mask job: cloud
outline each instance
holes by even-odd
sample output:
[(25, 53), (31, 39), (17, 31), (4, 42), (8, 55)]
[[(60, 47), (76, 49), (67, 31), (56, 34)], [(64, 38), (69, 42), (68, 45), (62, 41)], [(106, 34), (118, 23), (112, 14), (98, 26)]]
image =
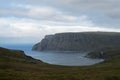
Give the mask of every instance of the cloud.
[[(14, 37), (34, 37), (34, 36), (36, 37), (40, 34), (46, 35), (44, 34), (48, 33), (46, 34), (54, 33), (60, 30), (56, 30), (59, 28), (57, 27), (62, 27), (64, 32), (64, 28), (68, 28), (66, 29), (70, 30), (68, 29), (69, 25), (72, 26), (77, 26), (78, 23), (73, 22), (72, 24), (71, 22), (71, 25), (68, 23), (59, 22), (51, 21), (44, 20), (44, 21), (34, 19), (22, 18), (18, 18), (13, 17), (9, 18), (0, 18), (0, 31), (1, 29), (0, 34), (1, 32), (0, 36), (7, 37), (11, 36)], [(86, 18), (85, 20), (84, 17), (82, 21), (82, 19), (83, 15), (81, 18), (81, 24), (85, 26), (85, 25), (83, 24), (88, 22)], [(54, 29), (55, 29), (55, 32), (51, 30)], [(92, 24), (88, 24), (89, 26)]]
[(84, 15), (88, 16), (94, 24), (105, 27), (106, 26), (110, 27), (119, 28), (120, 24), (119, 25), (120, 17), (120, 4), (119, 6), (120, 1), (118, 0), (85, 0), (52, 0), (14, 0), (8, 1), (10, 0), (5, 0), (1, 2), (9, 2), (9, 6), (8, 4), (7, 8), (1, 7), (3, 9), (0, 9), (0, 14), (5, 15), (5, 14), (8, 15), (23, 17), (36, 18), (49, 20), (54, 19), (54, 20), (67, 21), (75, 21), (77, 16), (78, 17)]
[(17, 42), (23, 42), (23, 41), (27, 42), (28, 39), (33, 38), (29, 41), (31, 42), (42, 39), (46, 34), (52, 34), (62, 32), (73, 32), (92, 31), (113, 31), (120, 32), (120, 4), (119, 6), (120, 2), (119, 0), (0, 0), (0, 37), (3, 38), (9, 38), (13, 40), (13, 42), (18, 38)]
[(119, 6), (120, 1), (118, 0), (113, 0), (115, 1), (111, 0), (58, 0), (60, 1), (56, 0), (1, 0), (2, 3), (2, 1), (7, 2), (9, 2), (13, 4), (13, 3), (18, 5), (19, 4), (21, 3), (22, 4), (24, 3), (25, 5), (28, 4), (35, 6), (35, 5), (50, 6), (56, 7), (60, 9), (64, 9), (62, 10), (66, 9), (68, 11), (75, 11), (76, 14), (76, 10), (78, 12), (87, 12), (91, 11), (94, 12), (92, 11), (97, 12), (101, 12), (106, 14), (107, 13), (111, 13), (115, 12), (114, 14), (118, 14), (116, 12), (120, 12), (119, 7), (120, 9), (120, 4)]
[(36, 18), (44, 18), (42, 19), (46, 18), (50, 18), (55, 15), (57, 14), (57, 10), (54, 9), (49, 7), (31, 7), (29, 12), (28, 15)]
[(99, 31), (99, 30), (103, 31), (107, 30), (108, 31), (114, 31), (114, 29), (112, 29), (106, 30), (109, 28), (99, 28), (99, 26), (96, 26), (92, 24), (87, 24), (87, 25), (85, 24), (90, 22), (88, 21), (87, 20), (85, 16), (83, 16), (79, 19), (81, 19), (81, 24), (83, 25), (79, 25), (79, 27), (77, 23), (74, 23), (77, 25), (73, 25), (73, 22), (70, 26), (69, 23), (63, 23), (63, 25), (58, 25), (62, 23), (57, 23), (57, 21), (55, 25), (55, 22), (51, 23), (53, 22), (46, 21), (42, 22), (44, 21), (32, 20), (34, 19), (21, 18), (17, 18), (13, 17), (9, 18), (0, 18), (0, 36), (3, 37), (36, 37), (40, 36), (38, 35), (43, 36), (47, 34), (51, 34), (61, 32), (73, 32), (71, 31), (75, 32), (88, 31)]
[[(41, 19), (46, 20), (44, 19), (48, 20), (52, 20), (63, 21), (76, 21), (77, 19), (77, 17), (76, 16), (68, 15), (67, 15), (60, 11), (55, 8), (48, 6), (50, 7), (46, 6), (39, 6), (25, 5), (17, 4), (19, 5), (13, 4), (12, 5), (7, 7), (8, 8), (4, 8), (0, 10), (0, 14), (3, 15), (15, 16), (18, 17), (16, 16), (21, 17), (19, 16), (24, 17), (25, 17), (37, 19)], [(7, 9), (11, 8), (10, 9), (10, 10)]]
[[(101, 28), (101, 27), (89, 24), (86, 25), (85, 23), (87, 22), (88, 24), (87, 18), (85, 16), (81, 16), (81, 23), (82, 25), (77, 26), (79, 25), (77, 23), (74, 23), (74, 26), (72, 22), (71, 25), (68, 23), (63, 23), (63, 24), (59, 22), (54, 22), (54, 21), (52, 22), (44, 20), (46, 21), (39, 21), (35, 19), (21, 18), (17, 18), (13, 17), (9, 18), (0, 18), (0, 36), (1, 40), (0, 42), (3, 43), (3, 42), (8, 43), (34, 43), (38, 42), (46, 35), (58, 33), (67, 32), (76, 32), (93, 31), (115, 31), (119, 32), (120, 30), (120, 29), (105, 28)], [(60, 24), (62, 25), (59, 25)]]

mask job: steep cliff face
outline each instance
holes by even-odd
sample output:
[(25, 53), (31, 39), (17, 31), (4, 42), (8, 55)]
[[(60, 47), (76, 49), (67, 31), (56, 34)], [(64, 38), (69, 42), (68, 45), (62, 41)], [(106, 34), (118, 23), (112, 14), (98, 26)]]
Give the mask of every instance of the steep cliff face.
[(82, 32), (80, 33), (60, 33), (53, 35), (49, 35), (45, 36), (45, 37), (41, 42), (36, 44), (36, 45), (33, 46), (33, 50), (40, 51), (88, 51), (100, 49), (105, 48), (109, 48), (107, 47), (113, 48), (120, 47), (120, 33), (106, 32)]

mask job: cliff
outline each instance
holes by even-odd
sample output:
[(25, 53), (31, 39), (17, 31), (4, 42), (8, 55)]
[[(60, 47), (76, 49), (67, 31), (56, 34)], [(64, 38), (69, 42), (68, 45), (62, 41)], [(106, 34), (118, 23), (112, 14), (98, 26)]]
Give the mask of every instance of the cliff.
[(120, 33), (110, 32), (81, 32), (77, 33), (58, 33), (54, 35), (49, 35), (45, 36), (45, 38), (40, 42), (35, 45), (34, 45), (32, 49), (38, 51), (92, 51), (101, 49), (110, 48), (116, 48), (120, 47)]

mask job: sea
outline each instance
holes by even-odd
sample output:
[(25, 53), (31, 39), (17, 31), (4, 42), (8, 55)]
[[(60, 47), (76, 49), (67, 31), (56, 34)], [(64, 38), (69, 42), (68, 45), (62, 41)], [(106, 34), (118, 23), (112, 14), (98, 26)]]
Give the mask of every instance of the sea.
[(87, 66), (96, 64), (101, 62), (105, 60), (101, 59), (93, 59), (84, 57), (87, 55), (87, 52), (69, 52), (71, 51), (63, 52), (49, 52), (51, 51), (44, 52), (32, 51), (32, 48), (33, 44), (3, 44), (1, 45), (0, 46), (1, 47), (17, 50), (22, 50), (24, 51), (26, 55), (33, 57), (35, 59), (37, 59), (49, 64), (57, 65), (70, 66)]

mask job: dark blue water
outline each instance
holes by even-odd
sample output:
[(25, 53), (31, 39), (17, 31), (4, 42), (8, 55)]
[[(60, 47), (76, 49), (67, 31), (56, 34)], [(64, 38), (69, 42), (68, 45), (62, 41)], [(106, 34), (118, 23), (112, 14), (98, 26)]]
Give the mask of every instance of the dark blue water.
[(34, 58), (37, 59), (41, 60), (46, 63), (58, 65), (74, 66), (80, 66), (91, 65), (104, 61), (101, 59), (92, 59), (84, 57), (87, 53), (83, 52), (85, 53), (81, 52), (83, 53), (77, 52), (39, 52), (31, 51), (31, 49), (33, 45), (31, 44), (18, 44), (10, 45), (12, 44), (8, 45), (9, 44), (5, 45), (6, 44), (0, 46), (3, 47), (11, 49), (21, 50), (25, 51), (25, 54)]
[(27, 51), (31, 51), (31, 49), (33, 45), (34, 44), (1, 44), (0, 46), (6, 48), (19, 50)]

